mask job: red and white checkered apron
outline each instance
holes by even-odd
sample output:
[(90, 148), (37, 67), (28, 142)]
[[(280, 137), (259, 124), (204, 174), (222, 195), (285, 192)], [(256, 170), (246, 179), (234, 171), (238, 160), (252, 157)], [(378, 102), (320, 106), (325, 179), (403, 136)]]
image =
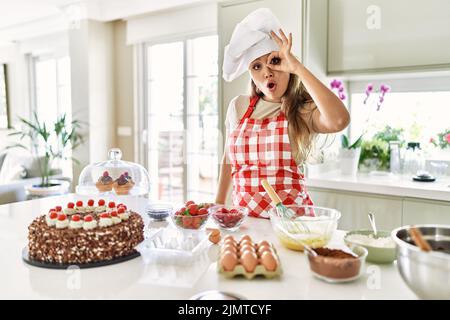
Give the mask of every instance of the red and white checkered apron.
[(230, 133), (228, 149), (232, 167), (233, 189), (233, 204), (237, 206), (244, 206), (249, 208), (249, 214), (255, 217), (269, 218), (268, 212), (273, 206), (270, 198), (265, 191), (261, 183), (261, 179), (266, 179), (274, 188), (284, 205), (298, 204), (299, 205), (314, 205), (304, 187), (304, 178), (292, 155), (288, 132), (288, 121), (282, 111), (277, 117), (262, 119), (251, 119), (250, 117), (260, 97), (252, 97), (248, 109), (236, 128)]

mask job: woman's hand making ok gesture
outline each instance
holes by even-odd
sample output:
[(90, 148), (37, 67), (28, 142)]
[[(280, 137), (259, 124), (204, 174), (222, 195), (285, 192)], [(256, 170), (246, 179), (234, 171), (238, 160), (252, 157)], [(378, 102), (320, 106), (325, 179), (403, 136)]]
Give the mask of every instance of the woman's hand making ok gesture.
[(290, 33), (288, 38), (280, 28), (279, 31), (281, 38), (273, 31), (271, 31), (271, 35), (274, 40), (278, 45), (280, 47), (279, 51), (274, 51), (269, 54), (267, 61), (267, 66), (273, 70), (291, 73), (296, 73), (297, 69), (302, 66), (301, 62), (291, 53), (292, 43), (292, 33)]

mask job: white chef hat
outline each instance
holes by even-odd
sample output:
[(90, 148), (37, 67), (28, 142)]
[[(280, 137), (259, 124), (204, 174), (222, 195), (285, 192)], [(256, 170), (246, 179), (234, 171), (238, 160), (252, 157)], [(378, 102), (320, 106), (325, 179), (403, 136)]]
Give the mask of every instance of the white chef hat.
[(252, 12), (239, 23), (235, 26), (230, 42), (224, 49), (223, 74), (224, 80), (229, 82), (235, 79), (245, 72), (252, 61), (257, 58), (273, 51), (278, 51), (279, 47), (275, 41), (270, 37), (270, 31), (278, 32), (279, 29), (282, 28), (280, 23), (273, 13), (267, 8), (261, 8)]

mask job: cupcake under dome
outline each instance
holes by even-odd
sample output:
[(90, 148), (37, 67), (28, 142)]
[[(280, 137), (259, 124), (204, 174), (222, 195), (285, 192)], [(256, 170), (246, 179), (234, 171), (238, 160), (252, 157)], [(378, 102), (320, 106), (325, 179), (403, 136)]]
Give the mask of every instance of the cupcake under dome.
[(78, 184), (76, 188), (76, 193), (82, 195), (105, 195), (134, 196), (147, 195), (150, 190), (150, 182), (147, 170), (142, 166), (138, 164), (121, 160), (122, 154), (120, 149), (114, 148), (109, 151), (109, 160), (88, 165), (82, 171), (79, 177)]

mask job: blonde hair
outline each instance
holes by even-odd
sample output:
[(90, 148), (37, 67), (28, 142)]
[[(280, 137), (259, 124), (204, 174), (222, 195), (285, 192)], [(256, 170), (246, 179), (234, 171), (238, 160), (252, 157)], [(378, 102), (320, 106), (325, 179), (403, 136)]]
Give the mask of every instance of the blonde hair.
[[(297, 149), (296, 161), (303, 164), (309, 156), (313, 147), (313, 142), (315, 135), (310, 129), (303, 117), (300, 115), (309, 113), (312, 125), (311, 115), (317, 106), (311, 109), (306, 109), (305, 104), (314, 102), (298, 76), (291, 73), (287, 89), (281, 99), (282, 105), (281, 107), (288, 121), (288, 127), (292, 137), (294, 137), (294, 145)], [(264, 95), (256, 86), (252, 79), (251, 81), (250, 88), (250, 95), (253, 97), (258, 96), (262, 98)]]

